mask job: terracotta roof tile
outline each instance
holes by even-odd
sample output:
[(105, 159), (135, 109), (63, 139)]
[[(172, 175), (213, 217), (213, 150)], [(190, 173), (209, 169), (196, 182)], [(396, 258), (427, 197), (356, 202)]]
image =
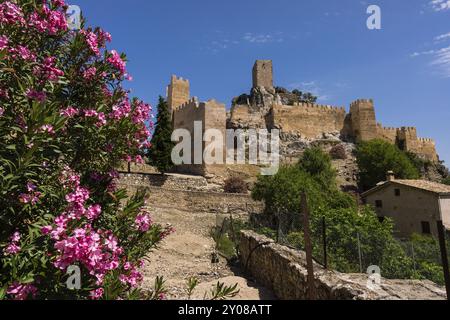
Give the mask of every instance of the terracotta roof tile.
[(439, 183), (423, 180), (394, 180), (391, 182), (395, 183), (408, 186), (417, 188), (436, 193), (450, 193), (450, 186)]

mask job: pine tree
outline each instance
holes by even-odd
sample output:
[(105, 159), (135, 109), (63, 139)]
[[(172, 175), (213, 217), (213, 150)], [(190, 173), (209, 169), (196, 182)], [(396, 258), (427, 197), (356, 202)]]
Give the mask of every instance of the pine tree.
[(152, 140), (152, 145), (150, 148), (148, 153), (149, 163), (157, 168), (161, 173), (165, 173), (173, 167), (173, 164), (171, 159), (171, 155), (174, 144), (171, 140), (171, 136), (173, 131), (173, 127), (167, 102), (164, 98), (160, 96), (158, 106), (157, 105), (158, 114), (155, 131)]

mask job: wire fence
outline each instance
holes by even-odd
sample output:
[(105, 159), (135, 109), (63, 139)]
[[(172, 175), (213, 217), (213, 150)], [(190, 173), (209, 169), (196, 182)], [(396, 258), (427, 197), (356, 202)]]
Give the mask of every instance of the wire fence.
[[(374, 268), (378, 269), (382, 277), (394, 279), (428, 279), (440, 285), (445, 285), (445, 278), (443, 264), (439, 241), (435, 237), (415, 235), (408, 240), (398, 240), (391, 237), (386, 237), (378, 230), (370, 232), (357, 226), (337, 223), (323, 216), (313, 215), (310, 220), (312, 252), (314, 261), (326, 268), (346, 273), (367, 273)], [(272, 216), (271, 228), (234, 219), (232, 215), (225, 217), (221, 215), (212, 231), (212, 235), (216, 242), (216, 249), (221, 255), (233, 260), (238, 257), (239, 238), (240, 230), (245, 229), (252, 229), (273, 239), (278, 243), (296, 250), (305, 251), (305, 241), (303, 229), (302, 217), (301, 213), (278, 213)], [(450, 232), (445, 233), (447, 256), (450, 256)]]

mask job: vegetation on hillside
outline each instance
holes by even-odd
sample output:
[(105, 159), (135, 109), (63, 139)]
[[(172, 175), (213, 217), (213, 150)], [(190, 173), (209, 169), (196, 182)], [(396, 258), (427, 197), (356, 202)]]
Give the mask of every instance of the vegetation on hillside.
[(361, 190), (365, 191), (373, 187), (378, 183), (382, 181), (386, 181), (386, 175), (388, 171), (393, 171), (396, 177), (400, 179), (416, 179), (420, 178), (420, 173), (416, 166), (419, 164), (413, 162), (410, 157), (396, 146), (383, 140), (376, 139), (366, 142), (362, 142), (358, 145), (356, 150), (357, 162), (359, 169), (359, 185)]
[[(276, 235), (277, 240), (300, 249), (304, 249), (303, 229), (300, 211), (300, 196), (302, 192), (306, 192), (311, 213), (311, 225), (314, 257), (320, 261), (323, 257), (323, 235), (322, 222), (326, 221), (327, 247), (329, 266), (334, 269), (343, 272), (365, 272), (365, 268), (371, 265), (378, 265), (381, 269), (383, 276), (389, 278), (400, 278), (429, 279), (442, 284), (442, 269), (439, 264), (439, 256), (432, 252), (429, 257), (423, 255), (428, 251), (424, 246), (433, 246), (437, 243), (430, 244), (426, 238), (415, 236), (411, 242), (403, 243), (393, 237), (393, 221), (389, 219), (379, 220), (373, 209), (369, 206), (358, 207), (355, 199), (339, 190), (336, 185), (334, 169), (332, 169), (330, 157), (318, 149), (314, 148), (306, 151), (298, 165), (282, 167), (276, 176), (260, 176), (252, 192), (253, 199), (264, 201), (266, 205), (266, 215), (276, 221), (275, 225), (270, 226)], [(375, 153), (380, 143), (375, 141), (375, 152), (370, 143), (368, 150)], [(411, 245), (417, 248), (414, 256), (407, 250)], [(394, 159), (398, 158), (396, 149), (394, 155), (389, 155)], [(359, 153), (366, 149), (360, 148)]]

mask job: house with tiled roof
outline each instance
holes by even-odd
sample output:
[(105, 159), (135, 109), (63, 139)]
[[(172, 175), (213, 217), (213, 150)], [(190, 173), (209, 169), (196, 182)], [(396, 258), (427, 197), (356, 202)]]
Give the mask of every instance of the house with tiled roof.
[(395, 222), (395, 232), (398, 237), (403, 238), (409, 237), (412, 233), (429, 234), (438, 237), (438, 231), (437, 222), (442, 221), (446, 229), (450, 231), (450, 186), (434, 182), (422, 180), (400, 180), (395, 178), (392, 172), (389, 172), (387, 181), (381, 182), (375, 187), (363, 193), (362, 196), (364, 203), (372, 205), (375, 209), (380, 220), (390, 217)]

